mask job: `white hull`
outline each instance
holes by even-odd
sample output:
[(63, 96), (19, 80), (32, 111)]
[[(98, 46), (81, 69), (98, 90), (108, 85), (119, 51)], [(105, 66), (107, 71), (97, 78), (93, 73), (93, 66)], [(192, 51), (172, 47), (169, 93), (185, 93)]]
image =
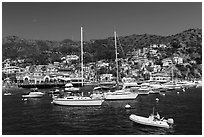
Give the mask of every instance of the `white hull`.
[(167, 89), (168, 90), (181, 89), (181, 86), (177, 84), (163, 84), (163, 87)]
[(37, 95), (22, 95), (23, 98), (36, 98), (44, 96), (40, 94), (38, 94), (40, 95), (35, 94)]
[(36, 98), (41, 97), (45, 94), (41, 92), (30, 92), (30, 93), (26, 95), (22, 95), (23, 98)]
[(178, 85), (179, 85), (183, 88), (191, 88), (196, 87), (196, 83), (188, 82), (184, 83), (178, 83)]
[(159, 94), (161, 92), (158, 90), (151, 90), (150, 89), (149, 94)]
[(134, 122), (144, 125), (152, 126), (157, 127), (166, 128), (170, 128), (170, 127), (166, 120), (160, 121), (155, 121), (149, 118), (147, 118), (139, 116), (133, 114), (129, 116), (129, 119), (133, 121)]
[(12, 94), (10, 93), (4, 93), (5, 96), (10, 96)]
[(136, 93), (124, 93), (118, 94), (120, 93), (114, 93), (114, 92), (110, 94), (106, 94), (105, 97), (106, 100), (123, 100), (136, 99), (136, 97), (139, 95)]
[(65, 88), (65, 91), (79, 91), (79, 88)]
[(69, 99), (59, 98), (55, 98), (53, 101), (53, 103), (57, 105), (72, 106), (101, 106), (104, 100), (94, 99), (89, 98), (91, 99)]
[(143, 95), (148, 95), (150, 90), (149, 88), (147, 89), (140, 89), (142, 88), (138, 89), (138, 94)]

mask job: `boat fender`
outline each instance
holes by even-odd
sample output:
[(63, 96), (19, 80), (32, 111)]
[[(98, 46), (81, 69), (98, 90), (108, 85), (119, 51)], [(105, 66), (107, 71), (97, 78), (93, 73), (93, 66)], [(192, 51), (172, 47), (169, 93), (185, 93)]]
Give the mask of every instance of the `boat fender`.
[(174, 120), (171, 118), (170, 117), (167, 121), (167, 123), (172, 125), (173, 123), (174, 125)]

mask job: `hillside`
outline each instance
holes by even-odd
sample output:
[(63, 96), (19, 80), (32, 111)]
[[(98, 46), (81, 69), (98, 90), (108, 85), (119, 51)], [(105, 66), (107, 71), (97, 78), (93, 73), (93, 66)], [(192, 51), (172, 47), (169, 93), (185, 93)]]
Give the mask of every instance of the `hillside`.
[[(56, 41), (34, 40), (28, 40), (14, 36), (11, 36), (3, 38), (2, 43), (2, 60), (9, 58), (14, 59), (26, 59), (27, 63), (38, 64), (46, 64), (50, 62), (58, 61), (63, 56), (67, 54), (75, 54), (80, 55), (80, 41), (73, 41), (69, 39), (66, 39), (62, 41)], [(119, 37), (117, 42), (119, 46), (118, 47), (119, 57), (125, 57), (128, 52), (138, 48), (147, 47), (151, 44), (166, 44), (168, 47), (168, 51), (161, 51), (166, 55), (162, 57), (171, 56), (169, 55), (175, 54), (179, 54), (185, 57), (188, 57), (188, 60), (196, 60), (197, 63), (200, 64), (202, 63), (202, 29), (190, 29), (174, 35), (168, 36), (162, 36), (145, 34), (139, 35), (134, 34), (129, 36)], [(106, 39), (94, 40), (84, 42), (85, 60), (86, 62), (93, 60), (95, 61), (103, 59), (109, 59), (111, 60), (115, 58), (114, 37), (110, 37)]]

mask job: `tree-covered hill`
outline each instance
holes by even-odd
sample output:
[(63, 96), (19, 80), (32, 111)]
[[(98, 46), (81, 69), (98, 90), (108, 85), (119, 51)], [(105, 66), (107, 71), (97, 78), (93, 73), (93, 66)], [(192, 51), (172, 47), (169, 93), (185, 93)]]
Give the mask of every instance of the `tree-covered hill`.
[[(127, 53), (139, 48), (145, 47), (149, 47), (149, 45), (154, 44), (164, 44), (168, 46), (167, 51), (161, 51), (162, 53), (161, 57), (163, 58), (168, 57), (174, 54), (178, 55), (183, 56), (188, 60), (195, 60), (198, 65), (202, 63), (202, 29), (190, 29), (174, 35), (168, 36), (162, 36), (145, 34), (139, 35), (134, 34), (129, 36), (122, 36), (118, 37), (117, 41), (118, 47), (119, 57), (125, 57)], [(9, 58), (14, 59), (26, 59), (27, 63), (38, 64), (45, 64), (56, 61), (59, 61), (61, 57), (70, 54), (75, 54), (80, 55), (80, 41), (73, 41), (69, 39), (66, 39), (62, 41), (33, 40), (28, 40), (14, 36), (11, 36), (3, 38), (2, 43), (2, 60)], [(95, 61), (99, 60), (104, 59), (114, 60), (115, 56), (115, 52), (114, 37), (110, 37), (106, 39), (92, 40), (84, 42), (84, 55), (85, 61)]]

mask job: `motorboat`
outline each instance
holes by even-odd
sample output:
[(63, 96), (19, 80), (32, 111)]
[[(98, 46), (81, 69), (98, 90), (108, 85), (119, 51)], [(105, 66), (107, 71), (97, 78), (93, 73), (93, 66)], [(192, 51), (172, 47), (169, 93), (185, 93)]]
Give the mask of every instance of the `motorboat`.
[(160, 92), (161, 90), (162, 92), (163, 88), (161, 84), (156, 82), (150, 82), (149, 86), (150, 86), (149, 94), (159, 94)]
[(195, 81), (196, 85), (196, 88), (202, 87), (202, 81), (201, 80), (199, 81)]
[(163, 88), (162, 84), (161, 84), (157, 82), (150, 82), (149, 86), (154, 89), (158, 90), (162, 90)]
[(110, 85), (115, 85), (117, 83), (114, 81), (100, 81), (99, 84), (101, 85), (105, 85), (103, 86), (107, 85), (105, 86)]
[(161, 85), (168, 90), (170, 90), (181, 89), (182, 88), (181, 85), (179, 85), (174, 82), (168, 82)]
[(52, 90), (48, 91), (48, 94), (60, 94), (60, 90), (58, 89), (50, 89)]
[(104, 98), (107, 100), (124, 100), (133, 99), (137, 99), (135, 98), (139, 95), (136, 93), (125, 90), (117, 90), (113, 92), (110, 92), (104, 93)]
[(196, 82), (186, 81), (178, 81), (177, 84), (181, 86), (183, 88), (189, 88), (196, 87), (197, 86)]
[(67, 92), (72, 91), (70, 92), (75, 91), (79, 91), (81, 89), (77, 87), (73, 87), (73, 84), (71, 83), (67, 83), (65, 86), (65, 92)]
[(43, 96), (45, 94), (42, 92), (38, 91), (38, 90), (36, 87), (35, 89), (31, 89), (31, 91), (29, 93), (25, 94), (22, 95), (23, 98), (38, 98)]
[(157, 118), (159, 117), (152, 114), (148, 117), (139, 116), (134, 114), (131, 114), (129, 117), (129, 119), (136, 123), (144, 125), (156, 127), (167, 128), (171, 128), (174, 122), (172, 118), (167, 119), (169, 120), (164, 119), (164, 117), (160, 119), (161, 118)]
[(150, 84), (148, 83), (142, 83), (140, 88), (138, 90), (138, 94), (141, 95), (148, 95), (150, 90), (151, 90)]
[(97, 86), (93, 88), (93, 91), (101, 91), (105, 92), (110, 91), (115, 89), (115, 86), (107, 86), (99, 85), (101, 86)]
[(77, 96), (67, 96), (63, 97), (59, 97), (53, 98), (53, 103), (57, 105), (72, 106), (101, 106), (104, 100), (102, 99), (97, 99), (89, 97)]
[(159, 94), (160, 92), (160, 90), (154, 89), (153, 89), (149, 91), (149, 94)]
[(124, 90), (125, 89), (129, 89), (131, 91), (137, 91), (141, 86), (136, 83), (138, 82), (126, 82), (125, 84), (124, 82), (122, 89)]

